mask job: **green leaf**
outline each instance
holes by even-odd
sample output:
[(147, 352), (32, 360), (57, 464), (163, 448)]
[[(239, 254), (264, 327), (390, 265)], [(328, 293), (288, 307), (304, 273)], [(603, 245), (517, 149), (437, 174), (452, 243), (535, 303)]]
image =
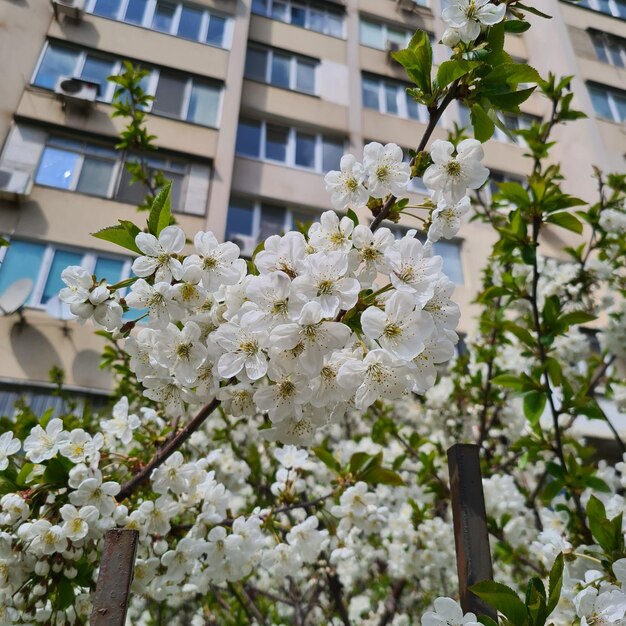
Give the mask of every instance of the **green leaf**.
[(506, 20), (504, 23), (504, 28), (506, 32), (515, 33), (522, 33), (527, 31), (530, 27), (530, 23), (523, 20)]
[(548, 19), (552, 19), (552, 16), (542, 12), (534, 7), (526, 5), (520, 3), (516, 3), (516, 8), (520, 9), (532, 14)]
[(476, 103), (471, 107), (471, 120), (473, 127), (475, 138), (479, 141), (484, 143), (491, 138), (495, 130), (495, 124), (480, 104)]
[(582, 234), (583, 230), (583, 226), (582, 222), (570, 213), (563, 211), (562, 212), (552, 213), (545, 218), (545, 221), (549, 223), (555, 224), (578, 234)]
[(562, 369), (558, 361), (552, 357), (548, 357), (546, 360), (546, 369), (551, 380), (553, 384), (559, 386), (562, 380)]
[(170, 224), (171, 218), (171, 189), (172, 183), (168, 182), (159, 192), (153, 200), (148, 220), (148, 231), (157, 238), (162, 230)]
[(520, 83), (541, 83), (541, 78), (536, 69), (529, 65), (522, 63), (513, 63), (504, 63), (493, 68), (482, 80), (480, 90), (483, 95), (506, 93), (512, 91), (507, 86), (516, 86)]
[(405, 484), (401, 477), (395, 472), (393, 470), (378, 466), (377, 466), (365, 472), (360, 476), (360, 479), (371, 485), (381, 484), (395, 486), (402, 486)]
[(115, 226), (107, 227), (91, 234), (96, 238), (109, 242), (139, 254), (143, 254), (142, 253), (135, 243), (135, 235), (141, 232), (139, 228), (135, 226), (136, 232), (137, 233), (133, 234), (134, 229), (131, 230), (127, 225), (132, 223), (119, 220), (120, 224)]
[(610, 493), (611, 491), (610, 487), (603, 480), (596, 476), (587, 476), (584, 481), (586, 486), (600, 492), (605, 493)]
[(565, 313), (559, 318), (559, 322), (563, 324), (568, 326), (578, 324), (585, 324), (596, 320), (598, 318), (594, 315), (583, 311), (572, 311), (574, 312)]
[(524, 387), (524, 381), (520, 377), (512, 375), (503, 374), (495, 377), (492, 379), (492, 383), (496, 385), (517, 390), (522, 390)]
[(510, 622), (516, 626), (525, 626), (528, 621), (528, 617), (526, 607), (514, 591), (510, 588), (503, 584), (492, 581), (484, 581), (470, 587), (470, 591), (489, 604), (505, 616)]
[(351, 219), (354, 224), (355, 227), (359, 225), (359, 219), (355, 212), (351, 209), (348, 209), (346, 214), (349, 219)]
[(24, 486), (28, 477), (31, 473), (34, 467), (34, 464), (26, 462), (22, 467), (16, 478), (15, 482), (17, 486), (22, 487)]
[(426, 94), (432, 94), (431, 72), (432, 70), (432, 50), (429, 36), (425, 31), (417, 30), (410, 41), (407, 49), (392, 53), (392, 57), (404, 67), (410, 79)]
[(61, 485), (65, 485), (69, 475), (69, 469), (59, 457), (49, 460), (43, 475), (44, 482)]
[(488, 95), (488, 97), (492, 104), (499, 109), (506, 111), (510, 111), (517, 112), (520, 104), (526, 101), (532, 94), (535, 91), (536, 87), (531, 87), (525, 89), (513, 91), (505, 93)]
[(616, 546), (615, 536), (614, 535), (612, 525), (607, 518), (605, 508), (603, 504), (597, 497), (592, 495), (589, 500), (586, 509), (589, 524), (589, 528), (594, 538), (607, 554), (611, 554), (614, 550)]
[(477, 619), (479, 623), (483, 624), (485, 626), (498, 626), (498, 623), (490, 617), (485, 615), (479, 615)]
[(561, 552), (556, 558), (549, 575), (548, 599), (547, 604), (547, 615), (549, 616), (557, 606), (560, 599), (563, 581), (564, 558)]
[(546, 396), (544, 392), (538, 391), (531, 391), (524, 395), (524, 413), (527, 419), (532, 423), (537, 423), (545, 408), (546, 404)]
[(335, 472), (339, 472), (340, 465), (331, 452), (321, 447), (316, 447), (312, 449), (315, 455), (330, 469)]
[(59, 610), (64, 610), (70, 607), (74, 603), (75, 599), (74, 587), (70, 581), (65, 578), (61, 578), (58, 583), (57, 588), (57, 600), (55, 608)]
[(479, 63), (470, 61), (460, 60), (448, 60), (439, 65), (437, 73), (437, 82), (440, 88), (445, 87), (456, 80), (467, 74), (480, 65)]
[(352, 474), (357, 474), (358, 472), (372, 456), (364, 452), (358, 452), (351, 455), (349, 467)]

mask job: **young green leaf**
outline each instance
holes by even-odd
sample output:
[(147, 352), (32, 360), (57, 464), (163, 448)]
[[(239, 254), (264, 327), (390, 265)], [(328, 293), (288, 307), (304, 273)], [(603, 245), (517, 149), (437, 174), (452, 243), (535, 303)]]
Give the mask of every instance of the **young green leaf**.
[(476, 103), (472, 105), (471, 112), (471, 119), (475, 138), (479, 141), (484, 143), (491, 138), (495, 130), (495, 124), (480, 104)]
[(168, 182), (159, 192), (153, 200), (148, 220), (148, 231), (157, 238), (162, 230), (170, 224), (171, 218), (171, 189), (172, 183)]
[(549, 214), (545, 219), (546, 222), (554, 224), (581, 235), (583, 231), (583, 226), (579, 219), (570, 213), (563, 211)]
[[(121, 220), (119, 225), (104, 228), (91, 234), (96, 238), (112, 243), (138, 254), (142, 254), (135, 242), (135, 236)], [(135, 227), (138, 234), (140, 232), (139, 228)]]
[(516, 626), (525, 626), (528, 622), (528, 617), (526, 607), (514, 591), (510, 588), (503, 584), (492, 581), (484, 581), (470, 587), (470, 591), (489, 604), (505, 616), (510, 622)]
[(392, 53), (393, 58), (404, 67), (410, 79), (426, 94), (432, 94), (431, 72), (432, 68), (432, 51), (429, 34), (424, 31), (418, 30), (413, 36), (409, 44), (407, 49)]
[(548, 600), (547, 605), (547, 615), (549, 616), (557, 606), (560, 598), (563, 581), (564, 558), (561, 552), (556, 558), (549, 574)]

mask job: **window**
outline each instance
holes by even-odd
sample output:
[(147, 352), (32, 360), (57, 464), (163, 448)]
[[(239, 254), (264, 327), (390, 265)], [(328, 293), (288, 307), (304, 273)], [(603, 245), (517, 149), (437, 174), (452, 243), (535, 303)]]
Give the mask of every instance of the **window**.
[[(434, 254), (441, 256), (443, 260), (443, 270), (446, 276), (456, 285), (464, 285), (464, 279), (461, 258), (461, 241), (453, 239), (451, 240), (441, 240), (433, 244), (433, 248)], [(404, 227), (388, 223), (386, 225), (392, 232), (397, 239), (404, 237), (409, 229)], [(418, 231), (417, 238), (422, 242), (426, 242), (426, 235)]]
[[(50, 136), (43, 151), (35, 177), (35, 184), (117, 200), (121, 202), (139, 205), (150, 191), (140, 183), (131, 184), (131, 174), (123, 167), (122, 154), (110, 148), (91, 142), (76, 141), (56, 136)], [(162, 171), (165, 177), (172, 182), (172, 205), (175, 210), (184, 211), (185, 198), (184, 191), (185, 182), (189, 173), (189, 166), (185, 163), (174, 159), (150, 157), (145, 160), (150, 172)], [(137, 158), (131, 155), (129, 161)]]
[(492, 170), (488, 181), (482, 189), (481, 187), (481, 194), (484, 194), (485, 199), (487, 202), (491, 202), (494, 195), (499, 191), (499, 187), (501, 183), (512, 182), (523, 184), (524, 180), (522, 176), (517, 175), (495, 170)]
[(412, 36), (413, 32), (402, 28), (397, 28), (387, 24), (370, 20), (365, 18), (361, 18), (360, 23), (360, 44), (382, 50), (388, 49), (388, 43), (393, 43), (397, 44), (402, 48), (407, 46)]
[(236, 144), (236, 155), (282, 163), (291, 167), (299, 167), (322, 173), (330, 170), (339, 168), (339, 163), (344, 151), (344, 141), (317, 133), (310, 132), (255, 120), (241, 119), (239, 123)]
[(233, 197), (229, 204), (226, 229), (226, 239), (235, 241), (241, 247), (248, 242), (248, 251), (260, 241), (264, 241), (269, 236), (286, 232), (294, 228), (297, 223), (308, 223), (319, 220), (319, 214), (302, 209), (293, 209), (248, 199)]
[(604, 32), (596, 31), (590, 31), (590, 36), (592, 40), (598, 59), (603, 62), (622, 68), (626, 67), (626, 40)]
[(84, 250), (60, 247), (50, 244), (17, 240), (12, 240), (11, 245), (0, 251), (0, 294), (4, 292), (11, 284), (20, 279), (31, 279), (33, 286), (26, 305), (42, 308), (65, 286), (61, 279), (61, 273), (68, 265), (80, 265), (97, 274), (101, 270), (105, 270), (107, 280), (112, 284), (130, 276), (130, 260), (121, 257)]
[(589, 83), (588, 87), (594, 109), (597, 116), (620, 123), (626, 121), (626, 91), (616, 89), (594, 83)]
[(344, 38), (344, 17), (343, 13), (321, 5), (293, 0), (253, 0), (252, 11), (257, 14), (273, 19), (318, 32), (340, 38)]
[(399, 82), (381, 78), (371, 75), (364, 74), (362, 78), (362, 92), (363, 106), (384, 113), (417, 120), (423, 123), (428, 123), (428, 110), (422, 105), (417, 103), (406, 91), (408, 85)]
[(626, 0), (581, 0), (578, 5), (616, 17), (626, 19)]
[[(184, 120), (201, 125), (215, 127), (217, 123), (220, 102), (221, 88), (220, 84), (174, 72), (152, 69), (144, 82), (144, 90), (154, 95), (155, 99), (147, 109), (153, 113)], [(116, 85), (107, 81), (107, 77), (120, 71), (121, 63), (116, 60), (93, 55), (77, 48), (48, 42), (46, 46), (32, 82), (37, 86), (53, 90), (59, 77), (69, 75), (100, 84), (99, 99), (108, 102), (112, 101)]]
[(116, 61), (87, 53), (76, 48), (55, 43), (47, 43), (33, 80), (34, 85), (47, 89), (54, 89), (59, 79), (65, 76), (84, 79), (99, 84), (99, 100), (110, 101), (113, 95), (114, 86), (107, 81), (107, 76), (119, 72), (120, 64)]
[(252, 44), (248, 46), (245, 68), (245, 77), (288, 89), (314, 94), (316, 90), (316, 69), (319, 62), (302, 56), (278, 51), (267, 47)]
[(179, 2), (166, 0), (87, 0), (86, 10), (96, 15), (120, 21), (165, 33), (182, 38), (224, 48), (229, 47), (230, 43), (230, 29), (231, 19), (200, 7)]

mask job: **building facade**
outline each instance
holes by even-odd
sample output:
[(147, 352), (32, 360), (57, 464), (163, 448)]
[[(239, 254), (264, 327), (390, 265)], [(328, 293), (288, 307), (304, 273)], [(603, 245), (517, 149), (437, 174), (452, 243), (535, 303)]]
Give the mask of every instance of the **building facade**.
[[(113, 149), (123, 121), (111, 118), (113, 89), (105, 77), (120, 72), (124, 59), (139, 64), (148, 71), (144, 87), (155, 97), (149, 112), (149, 131), (157, 136), (158, 150), (148, 163), (173, 180), (173, 202), (179, 224), (189, 233), (211, 229), (219, 238), (235, 240), (245, 251), (253, 250), (258, 240), (311, 219), (330, 206), (322, 175), (337, 166), (344, 151), (360, 154), (366, 141), (394, 142), (407, 149), (418, 143), (427, 122), (426, 111), (406, 97), (403, 71), (390, 57), (389, 50), (404, 46), (416, 28), (427, 30), (437, 42), (443, 31), (440, 0), (182, 0), (72, 0), (80, 10), (69, 16), (59, 5), (73, 5), (71, 0), (57, 2), (5, 0), (0, 7), (0, 74), (0, 234), (11, 240), (11, 247), (0, 250), (0, 296), (20, 278), (32, 281), (23, 313), (0, 317), (0, 383), (5, 405), (22, 390), (44, 398), (51, 367), (64, 369), (69, 387), (83, 392), (106, 391), (109, 376), (98, 368), (101, 340), (93, 335), (93, 328), (58, 319), (49, 305), (61, 286), (60, 272), (66, 265), (83, 264), (112, 281), (129, 275), (131, 259), (90, 234), (121, 219), (139, 220), (135, 207), (145, 192), (139, 185), (130, 186), (123, 155)], [(561, 129), (554, 157), (562, 161), (568, 192), (593, 200), (592, 164), (608, 171), (623, 171), (626, 146), (626, 0), (587, 0), (576, 5), (562, 0), (542, 0), (542, 10), (554, 16), (553, 20), (534, 19), (531, 31), (507, 38), (507, 49), (514, 58), (528, 62), (541, 72), (574, 75), (575, 106), (588, 113), (588, 119)], [(480, 287), (480, 272), (493, 235), (478, 223), (465, 224), (458, 239), (438, 244), (448, 275), (458, 284), (455, 297), (462, 307), (461, 331), (469, 329), (474, 312), (469, 302)], [(496, 181), (520, 179), (530, 168), (522, 144), (499, 132), (486, 146), (486, 162)], [(523, 114), (505, 119), (512, 129), (548, 114), (548, 104), (535, 95), (523, 107)], [(454, 123), (466, 123), (468, 113), (454, 103), (445, 113), (433, 138), (444, 138)], [(68, 85), (93, 90), (92, 104), (77, 108), (58, 95)], [(560, 230), (551, 238), (555, 256), (568, 239)], [(435, 63), (445, 60), (445, 48), (435, 45)], [(413, 183), (410, 194), (417, 200), (426, 191)], [(416, 226), (408, 220), (395, 230)]]

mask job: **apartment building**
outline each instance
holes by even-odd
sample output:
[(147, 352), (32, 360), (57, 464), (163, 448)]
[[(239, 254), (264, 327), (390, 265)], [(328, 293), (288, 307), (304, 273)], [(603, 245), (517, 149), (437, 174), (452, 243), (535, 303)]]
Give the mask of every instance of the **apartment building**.
[[(123, 59), (148, 69), (144, 88), (156, 97), (149, 110), (149, 131), (157, 136), (158, 150), (148, 161), (173, 181), (173, 201), (179, 223), (190, 234), (204, 228), (251, 251), (258, 240), (291, 227), (296, 221), (310, 221), (330, 206), (322, 175), (337, 166), (344, 151), (360, 154), (365, 141), (395, 142), (407, 149), (418, 143), (427, 121), (425, 110), (406, 97), (407, 82), (388, 52), (404, 45), (417, 27), (428, 31), (436, 42), (443, 31), (440, 0), (88, 0), (4, 1), (0, 7), (0, 192), (0, 234), (11, 239), (12, 247), (0, 250), (0, 296), (19, 280), (26, 280), (28, 295), (22, 312), (0, 317), (0, 415), (25, 390), (43, 406), (51, 404), (48, 371), (54, 366), (64, 369), (68, 386), (80, 393), (105, 393), (110, 380), (98, 367), (101, 343), (91, 327), (61, 319), (53, 299), (61, 286), (60, 271), (69, 264), (83, 264), (112, 280), (129, 276), (131, 259), (89, 234), (120, 219), (137, 219), (135, 206), (146, 191), (138, 185), (130, 186), (123, 155), (113, 149), (123, 121), (111, 118), (113, 88), (105, 78), (120, 71)], [(626, 0), (588, 0), (575, 4), (560, 0), (543, 0), (541, 9), (554, 16), (552, 20), (533, 19), (534, 27), (525, 34), (508, 37), (507, 50), (517, 59), (526, 60), (543, 72), (574, 75), (575, 102), (590, 118), (561, 130), (556, 155), (563, 163), (569, 192), (593, 199), (592, 164), (613, 171), (623, 169), (626, 146)], [(493, 234), (479, 224), (466, 224), (458, 239), (437, 244), (448, 273), (458, 286), (456, 296), (463, 309), (461, 331), (471, 327), (473, 311), (469, 302), (480, 286), (480, 271)], [(499, 132), (486, 146), (486, 162), (496, 181), (520, 179), (529, 168), (522, 144)], [(524, 106), (524, 114), (506, 117), (506, 124), (515, 129), (548, 114), (546, 103), (534, 95)], [(454, 123), (467, 122), (467, 112), (455, 104), (447, 110), (433, 136), (443, 138)], [(556, 255), (568, 236), (556, 231), (552, 240)], [(418, 200), (426, 191), (414, 182), (410, 195)], [(435, 62), (445, 60), (445, 48), (437, 46)], [(395, 232), (416, 225), (407, 220)]]

